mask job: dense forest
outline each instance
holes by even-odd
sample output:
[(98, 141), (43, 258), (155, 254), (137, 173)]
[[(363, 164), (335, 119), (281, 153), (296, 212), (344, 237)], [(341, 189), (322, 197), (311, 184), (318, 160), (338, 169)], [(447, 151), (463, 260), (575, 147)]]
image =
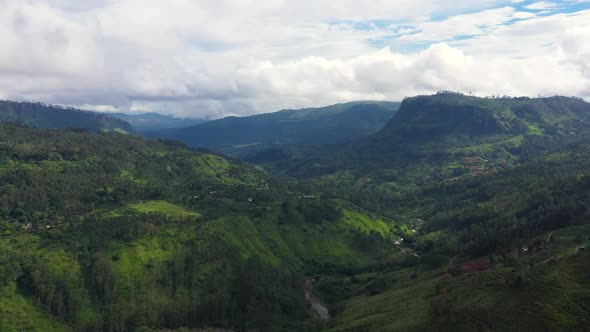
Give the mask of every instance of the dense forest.
[[(78, 331), (133, 331), (141, 327), (170, 328), (215, 326), (220, 327), (299, 330), (316, 322), (305, 323), (311, 315), (304, 298), (303, 274), (370, 266), (394, 253), (385, 244), (402, 228), (372, 218), (354, 206), (335, 200), (319, 201), (301, 193), (290, 193), (284, 186), (269, 179), (261, 170), (208, 153), (190, 150), (180, 143), (168, 141), (148, 141), (120, 134), (93, 134), (77, 130), (38, 130), (7, 124), (0, 127), (0, 266), (0, 308), (2, 329), (43, 328), (46, 321), (31, 314), (43, 312), (45, 319)], [(14, 301), (22, 302), (22, 307), (12, 307)], [(330, 233), (330, 241), (322, 240)]]
[(353, 142), (302, 148), (298, 154), (284, 154), (276, 147), (251, 160), (261, 163), (257, 166), (166, 139), (149, 140), (114, 132), (89, 132), (79, 129), (36, 129), (14, 124), (0, 124), (0, 331), (180, 331), (213, 329), (247, 331), (391, 331), (458, 330), (523, 331), (585, 330), (590, 324), (590, 188), (590, 105), (576, 98), (477, 98), (447, 92), (436, 95), (407, 98), (383, 130)]

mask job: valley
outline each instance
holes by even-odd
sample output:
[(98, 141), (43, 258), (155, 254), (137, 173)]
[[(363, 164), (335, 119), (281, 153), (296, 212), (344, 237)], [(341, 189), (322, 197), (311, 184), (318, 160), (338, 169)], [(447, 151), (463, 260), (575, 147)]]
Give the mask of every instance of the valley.
[(0, 0), (0, 332), (588, 332), (590, 327), (590, 0), (545, 1), (541, 0), (362, 0), (197, 0)]
[(590, 322), (590, 284), (588, 280), (590, 221), (590, 105), (579, 99), (562, 97), (485, 99), (446, 92), (406, 99), (384, 128), (350, 141), (289, 145), (288, 152), (275, 154), (278, 158), (229, 157), (214, 151), (194, 149), (168, 138), (147, 139), (113, 130), (43, 129), (5, 121), (0, 129), (0, 331), (177, 331), (215, 329), (253, 331), (374, 331), (473, 330), (583, 330)]

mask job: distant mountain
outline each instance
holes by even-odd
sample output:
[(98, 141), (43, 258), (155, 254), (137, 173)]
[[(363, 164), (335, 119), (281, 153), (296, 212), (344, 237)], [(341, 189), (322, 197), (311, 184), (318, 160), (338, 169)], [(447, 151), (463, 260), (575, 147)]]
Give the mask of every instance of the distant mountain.
[(535, 98), (505, 98), (493, 99), (472, 97), (454, 93), (441, 93), (434, 96), (421, 96), (405, 99), (397, 116), (376, 136), (380, 137), (397, 138), (406, 142), (412, 141), (416, 142), (445, 139), (453, 137), (470, 137), (474, 138), (495, 135), (515, 135), (541, 131), (555, 127), (566, 128), (568, 121), (590, 120), (589, 104), (580, 99), (567, 97)]
[(69, 108), (38, 103), (6, 101), (0, 101), (0, 122), (16, 123), (36, 128), (45, 129), (77, 128), (86, 129), (92, 131), (114, 131), (124, 133), (132, 133), (133, 129), (129, 123), (105, 114)]
[(157, 131), (166, 129), (186, 127), (203, 123), (209, 121), (206, 119), (180, 118), (172, 116), (151, 112), (147, 113), (139, 114), (115, 113), (108, 113), (112, 116), (130, 123), (133, 127), (133, 128), (139, 132), (144, 132)]
[[(267, 165), (292, 176), (321, 179), (341, 185), (356, 183), (362, 178), (366, 179), (365, 186), (397, 191), (414, 188), (420, 183), (449, 180), (459, 176), (487, 174), (518, 165), (522, 162), (560, 149), (563, 145), (583, 139), (590, 128), (590, 105), (581, 99), (565, 97), (535, 98), (480, 98), (451, 93), (443, 93), (431, 96), (419, 96), (404, 100), (395, 116), (381, 131), (370, 137), (346, 144), (327, 146), (320, 149), (292, 155), (290, 160)], [(344, 182), (334, 181), (334, 174), (341, 174)]]
[(203, 147), (234, 155), (242, 156), (254, 152), (262, 151), (268, 148), (319, 145), (345, 142), (376, 133), (388, 122), (399, 107), (399, 102), (371, 102), (356, 102), (341, 104), (320, 108), (312, 108), (297, 110), (285, 110), (273, 113), (244, 117), (230, 117), (185, 128), (160, 131), (157, 135), (179, 140), (194, 147)]

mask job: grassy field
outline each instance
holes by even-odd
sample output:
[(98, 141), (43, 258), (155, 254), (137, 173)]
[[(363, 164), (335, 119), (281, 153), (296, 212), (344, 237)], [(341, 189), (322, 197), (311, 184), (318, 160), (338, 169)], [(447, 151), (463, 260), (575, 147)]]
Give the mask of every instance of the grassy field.
[(189, 210), (178, 205), (170, 203), (166, 201), (158, 200), (152, 201), (144, 201), (127, 205), (126, 207), (110, 211), (104, 214), (107, 217), (119, 217), (128, 214), (138, 214), (159, 213), (171, 218), (181, 219), (188, 218), (198, 218), (202, 215), (197, 212)]
[(177, 205), (164, 201), (147, 201), (139, 203), (132, 204), (127, 207), (139, 213), (162, 213), (169, 217), (175, 218), (192, 217), (200, 217), (199, 213), (191, 211)]

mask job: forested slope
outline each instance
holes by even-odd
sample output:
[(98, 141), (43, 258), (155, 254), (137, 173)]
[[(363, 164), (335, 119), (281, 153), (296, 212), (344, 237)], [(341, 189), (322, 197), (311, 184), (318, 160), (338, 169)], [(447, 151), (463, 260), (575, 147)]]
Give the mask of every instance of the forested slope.
[[(584, 101), (575, 98), (513, 99), (482, 99), (447, 93), (407, 99), (394, 120), (375, 136), (352, 143), (321, 148), (305, 157), (273, 164), (273, 171), (296, 177), (272, 178), (261, 168), (188, 147), (172, 140), (149, 140), (113, 133), (90, 133), (78, 130), (40, 130), (9, 124), (0, 125), (0, 325), (6, 330), (145, 331), (212, 327), (237, 330), (290, 331), (391, 331), (456, 330), (525, 331), (584, 330), (590, 323), (590, 285), (588, 277), (590, 234), (590, 109)], [(331, 320), (320, 320), (309, 306), (307, 291), (329, 308)]]
[(324, 107), (282, 111), (245, 117), (229, 117), (190, 127), (167, 130), (153, 133), (153, 135), (175, 139), (194, 147), (203, 147), (228, 154), (243, 157), (262, 152), (268, 149), (289, 149), (295, 147), (310, 146), (346, 142), (373, 134), (381, 129), (388, 122), (399, 107), (399, 103), (393, 102), (352, 102)]
[(113, 131), (123, 133), (132, 133), (133, 129), (129, 123), (115, 118), (105, 114), (79, 110), (76, 109), (30, 102), (19, 102), (0, 100), (0, 122), (9, 122), (36, 128), (54, 129), (65, 128), (74, 128), (85, 129), (91, 131)]
[(396, 253), (386, 245), (406, 228), (372, 218), (346, 202), (313, 198), (313, 193), (289, 193), (284, 186), (269, 179), (261, 170), (211, 154), (191, 150), (179, 143), (164, 141), (148, 141), (120, 134), (91, 134), (74, 130), (37, 130), (3, 123), (0, 127), (0, 287), (4, 298), (18, 299), (16, 308), (0, 301), (3, 326), (10, 330), (26, 325), (42, 329), (62, 324), (76, 331), (133, 331), (140, 327), (169, 328), (213, 326), (270, 330), (298, 330), (307, 324), (315, 325), (312, 314), (304, 297), (304, 273), (345, 270), (377, 265)]

